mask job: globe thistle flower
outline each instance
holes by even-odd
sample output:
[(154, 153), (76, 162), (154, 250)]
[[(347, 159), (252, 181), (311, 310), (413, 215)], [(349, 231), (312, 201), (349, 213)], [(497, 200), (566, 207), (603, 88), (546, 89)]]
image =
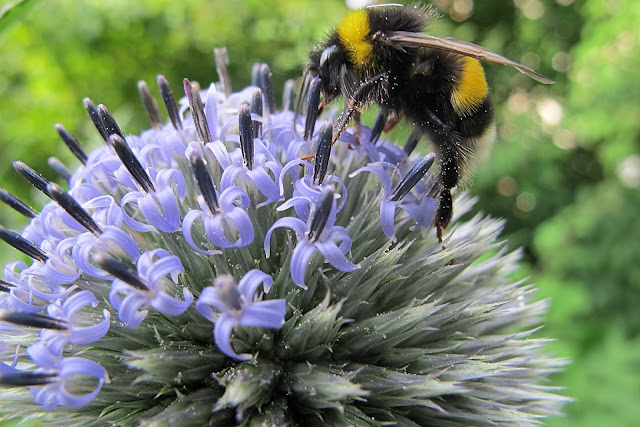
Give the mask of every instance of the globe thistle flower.
[[(221, 82), (202, 89), (185, 79), (185, 97), (177, 102), (166, 78), (158, 76), (158, 87), (169, 118), (165, 124), (145, 82), (138, 86), (152, 128), (137, 136), (124, 133), (106, 107), (84, 99), (85, 107), (104, 144), (89, 154), (62, 124), (55, 129), (81, 164), (74, 172), (53, 160), (60, 176), (55, 183), (19, 161), (13, 167), (51, 200), (38, 212), (2, 189), (0, 199), (30, 220), (20, 233), (0, 227), (0, 237), (33, 260), (5, 264), (0, 285), (0, 400), (5, 419), (18, 416), (67, 425), (207, 424), (278, 425), (532, 425), (559, 411), (565, 400), (543, 381), (565, 363), (543, 352), (544, 339), (534, 337), (548, 302), (534, 300), (534, 287), (509, 279), (520, 255), (496, 240), (504, 222), (481, 215), (454, 224), (445, 240), (439, 244), (432, 228), (437, 183), (429, 170), (434, 156), (414, 157), (389, 141), (373, 137), (369, 127), (348, 128), (332, 148), (332, 111), (318, 118), (318, 82), (312, 82), (304, 118), (290, 111), (293, 83), (286, 83), (282, 110), (277, 110), (269, 66), (260, 63), (252, 69), (254, 86), (232, 93), (223, 50), (215, 51)], [(462, 193), (456, 203), (458, 216), (471, 208), (472, 200)]]

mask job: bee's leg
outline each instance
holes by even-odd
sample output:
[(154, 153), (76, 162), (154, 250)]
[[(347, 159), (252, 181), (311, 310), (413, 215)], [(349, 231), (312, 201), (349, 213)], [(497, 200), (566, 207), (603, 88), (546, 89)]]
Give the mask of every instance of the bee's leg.
[(404, 152), (409, 156), (412, 153), (420, 139), (423, 133), (418, 126), (414, 126), (403, 148)]
[(448, 226), (452, 218), (453, 210), (453, 204), (451, 190), (459, 183), (461, 163), (460, 150), (461, 136), (431, 111), (426, 108), (425, 112), (428, 117), (428, 121), (423, 125), (426, 125), (433, 140), (437, 147), (440, 162), (439, 166), (440, 172), (439, 180), (440, 184), (439, 198), (436, 209), (434, 222), (436, 229), (438, 241), (442, 243), (442, 230)]
[[(345, 107), (336, 120), (333, 133), (332, 144), (334, 144), (347, 127), (351, 119), (354, 117), (355, 113), (363, 109), (366, 103), (368, 95), (373, 88), (387, 77), (387, 73), (379, 73), (360, 82), (356, 89), (353, 92), (345, 101)], [(347, 72), (343, 66), (342, 73), (342, 80), (346, 80)], [(343, 82), (343, 86), (348, 85), (348, 82)]]
[(435, 225), (437, 233), (438, 241), (442, 243), (442, 230), (448, 226), (451, 220), (453, 211), (453, 204), (451, 190), (457, 185), (459, 178), (459, 161), (458, 152), (455, 144), (451, 143), (445, 143), (440, 148), (440, 192), (435, 214)]
[(392, 130), (400, 121), (402, 117), (402, 114), (383, 107), (381, 107), (376, 118), (372, 127), (371, 134), (370, 143), (375, 144), (378, 140), (382, 133), (386, 133)]

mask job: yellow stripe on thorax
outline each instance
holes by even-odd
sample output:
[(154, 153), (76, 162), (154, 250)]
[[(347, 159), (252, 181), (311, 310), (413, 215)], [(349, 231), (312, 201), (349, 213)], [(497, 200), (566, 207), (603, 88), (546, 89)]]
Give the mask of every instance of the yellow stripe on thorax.
[(461, 59), (461, 72), (451, 94), (451, 103), (456, 113), (462, 116), (473, 113), (483, 102), (488, 94), (488, 86), (485, 77), (484, 71), (479, 61), (474, 58), (464, 56)]
[(359, 9), (348, 14), (337, 27), (337, 32), (341, 42), (345, 47), (347, 51), (349, 59), (356, 68), (364, 67), (370, 64), (372, 60), (372, 52), (373, 48), (370, 42), (366, 40), (366, 36), (370, 33), (370, 28), (368, 16), (364, 9)]

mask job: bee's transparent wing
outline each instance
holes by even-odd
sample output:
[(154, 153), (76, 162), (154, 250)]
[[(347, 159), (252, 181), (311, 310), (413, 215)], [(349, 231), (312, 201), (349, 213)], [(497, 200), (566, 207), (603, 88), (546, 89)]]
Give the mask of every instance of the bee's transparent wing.
[(545, 84), (553, 84), (555, 81), (525, 66), (500, 55), (478, 45), (471, 43), (448, 38), (433, 36), (421, 33), (399, 31), (387, 32), (384, 37), (385, 41), (404, 47), (417, 48), (423, 47), (433, 49), (446, 51), (483, 60), (513, 67), (522, 73), (539, 82)]

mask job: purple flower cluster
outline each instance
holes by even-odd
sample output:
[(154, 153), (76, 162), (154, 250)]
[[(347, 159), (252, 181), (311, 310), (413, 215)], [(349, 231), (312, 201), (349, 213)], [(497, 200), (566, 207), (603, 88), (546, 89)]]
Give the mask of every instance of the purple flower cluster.
[[(435, 203), (432, 178), (426, 174), (434, 157), (411, 161), (403, 150), (371, 134), (369, 127), (343, 132), (331, 156), (331, 121), (317, 120), (311, 112), (318, 110), (317, 99), (310, 95), (307, 108), (314, 120), (305, 122), (292, 111), (275, 111), (268, 66), (258, 68), (258, 84), (236, 93), (223, 94), (213, 85), (202, 91), (185, 79), (185, 97), (177, 103), (166, 80), (160, 75), (157, 82), (170, 120), (164, 124), (145, 83), (138, 86), (153, 127), (138, 136), (124, 134), (108, 109), (85, 98), (84, 105), (105, 145), (86, 155), (76, 138), (61, 125), (55, 126), (62, 139), (82, 164), (66, 181), (67, 191), (20, 162), (14, 163), (15, 169), (52, 200), (38, 213), (4, 190), (1, 199), (31, 220), (21, 234), (0, 227), (0, 237), (33, 260), (30, 265), (18, 261), (4, 266), (0, 289), (0, 333), (1, 345), (0, 384), (28, 386), (36, 402), (49, 411), (59, 405), (77, 407), (90, 403), (111, 380), (99, 361), (83, 357), (81, 350), (98, 345), (102, 338), (124, 328), (138, 328), (165, 317), (202, 316), (214, 324), (213, 338), (218, 349), (228, 357), (239, 360), (251, 359), (251, 353), (236, 354), (232, 345), (233, 332), (236, 327), (280, 329), (287, 315), (287, 300), (268, 293), (275, 278), (305, 290), (312, 258), (318, 255), (334, 269), (347, 273), (358, 269), (360, 260), (351, 258), (352, 237), (346, 227), (350, 219), (339, 215), (350, 197), (349, 180), (371, 171), (382, 183), (379, 198), (381, 228), (388, 239), (395, 239), (394, 227), (399, 219), (427, 230), (431, 225)], [(292, 240), (280, 228), (291, 228), (295, 233), (295, 247), (285, 259), (282, 247)], [(38, 340), (21, 343), (17, 337), (25, 330), (41, 329)], [(288, 267), (289, 275), (272, 276), (257, 268), (269, 263), (271, 272)], [(191, 279), (208, 275), (196, 266), (205, 264), (212, 272), (207, 282)], [(315, 162), (302, 161), (316, 147)], [(87, 379), (94, 379), (91, 387), (82, 388)], [(358, 170), (343, 165), (363, 165)], [(399, 218), (397, 208), (408, 214)], [(232, 262), (245, 268), (229, 268)]]

